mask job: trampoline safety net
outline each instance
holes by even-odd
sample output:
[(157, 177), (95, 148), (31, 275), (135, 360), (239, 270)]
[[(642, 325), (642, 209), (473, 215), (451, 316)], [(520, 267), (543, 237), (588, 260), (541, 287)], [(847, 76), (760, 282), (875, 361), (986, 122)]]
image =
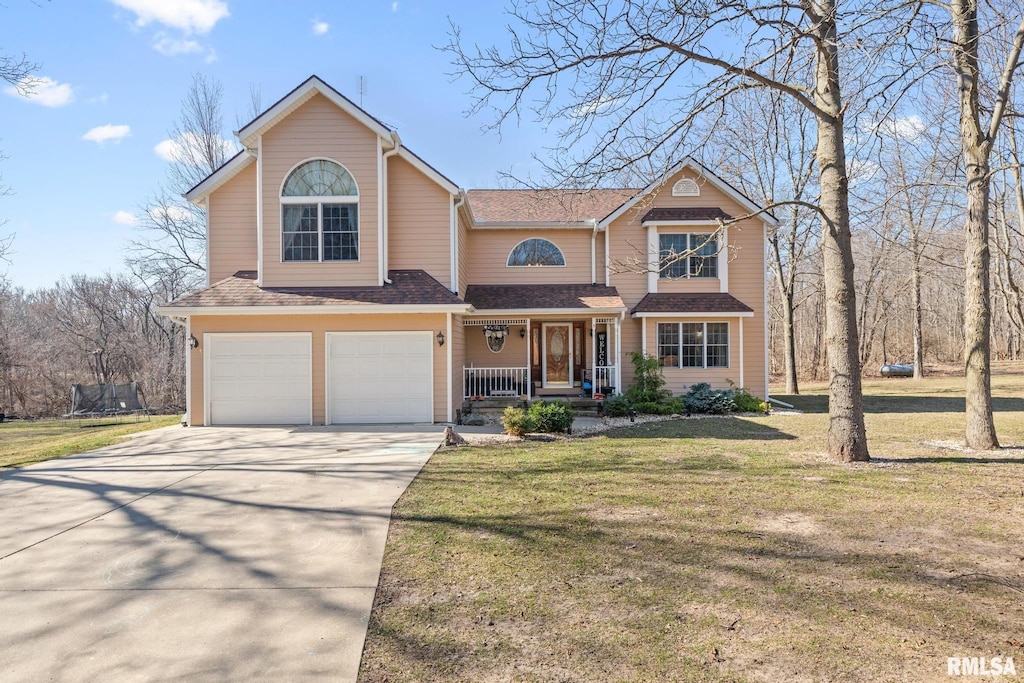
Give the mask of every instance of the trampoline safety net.
[(148, 411), (144, 404), (144, 393), (140, 402), (140, 389), (137, 382), (126, 384), (111, 384), (88, 385), (78, 384), (72, 385), (72, 408), (68, 416), (109, 415), (129, 414)]

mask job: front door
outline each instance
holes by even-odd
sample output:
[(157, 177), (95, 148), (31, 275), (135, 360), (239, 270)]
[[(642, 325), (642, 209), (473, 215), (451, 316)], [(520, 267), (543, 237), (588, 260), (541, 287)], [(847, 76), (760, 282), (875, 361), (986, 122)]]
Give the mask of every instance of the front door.
[(572, 325), (565, 323), (544, 323), (543, 328), (543, 339), (544, 343), (543, 356), (543, 387), (572, 387)]

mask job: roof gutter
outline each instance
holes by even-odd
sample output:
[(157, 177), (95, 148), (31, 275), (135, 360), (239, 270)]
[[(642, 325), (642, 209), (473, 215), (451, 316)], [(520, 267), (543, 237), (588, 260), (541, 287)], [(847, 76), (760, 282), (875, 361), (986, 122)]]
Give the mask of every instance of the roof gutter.
[(155, 308), (158, 313), (167, 317), (198, 316), (283, 315), (316, 314), (332, 315), (347, 314), (432, 314), (447, 313), (464, 314), (472, 312), (472, 307), (467, 304), (347, 304), (335, 305), (326, 304), (322, 305), (266, 305), (244, 306), (163, 306)]

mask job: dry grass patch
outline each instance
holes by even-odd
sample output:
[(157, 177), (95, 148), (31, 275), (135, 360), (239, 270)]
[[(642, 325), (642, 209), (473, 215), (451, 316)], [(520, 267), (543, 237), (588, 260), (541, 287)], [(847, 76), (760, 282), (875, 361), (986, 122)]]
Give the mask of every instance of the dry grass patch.
[(21, 466), (54, 458), (88, 451), (120, 443), (133, 434), (180, 423), (180, 416), (154, 416), (147, 419), (130, 417), (115, 419), (13, 421), (0, 423), (0, 468)]
[[(436, 454), (396, 507), (360, 674), (362, 681), (929, 681), (946, 679), (946, 656), (1014, 656), (1020, 671), (1024, 666), (1024, 459), (1010, 450), (995, 454), (962, 452), (934, 445), (959, 442), (964, 415), (944, 410), (957, 400), (953, 377), (919, 383), (868, 382), (868, 429), (876, 462), (859, 466), (837, 465), (820, 454), (828, 419), (821, 396), (798, 397), (809, 412), (799, 415), (658, 422), (587, 439), (453, 450)], [(1021, 374), (996, 377), (1001, 404), (996, 419), (1003, 443), (1024, 446), (1024, 414), (1012, 409)]]

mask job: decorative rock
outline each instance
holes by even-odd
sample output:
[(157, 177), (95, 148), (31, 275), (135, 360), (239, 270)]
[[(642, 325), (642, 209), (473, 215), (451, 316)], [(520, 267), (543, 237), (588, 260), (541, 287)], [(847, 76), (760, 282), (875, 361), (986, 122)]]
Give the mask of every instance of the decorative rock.
[(482, 426), (486, 424), (485, 418), (480, 414), (473, 413), (463, 417), (463, 424), (469, 426)]

